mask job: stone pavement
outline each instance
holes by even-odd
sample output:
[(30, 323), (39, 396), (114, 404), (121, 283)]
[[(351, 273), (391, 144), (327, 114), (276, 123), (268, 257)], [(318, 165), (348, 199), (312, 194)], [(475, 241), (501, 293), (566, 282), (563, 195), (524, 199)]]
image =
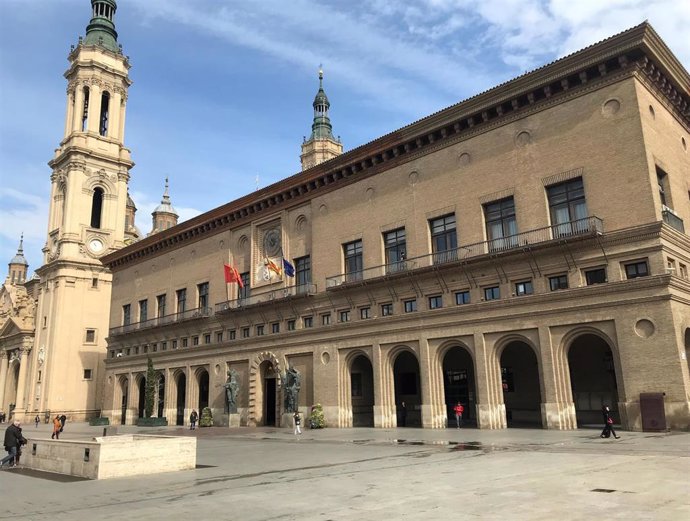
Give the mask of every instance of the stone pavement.
[[(298, 438), (290, 430), (270, 428), (212, 428), (193, 431), (174, 427), (148, 429), (126, 426), (118, 428), (120, 433), (140, 432), (198, 436), (198, 468), (192, 471), (99, 481), (76, 481), (21, 469), (0, 471), (0, 519), (40, 520), (45, 519), (219, 520), (237, 519), (248, 521), (283, 519), (346, 520), (445, 519), (590, 520), (596, 517), (632, 520), (669, 520), (690, 519), (690, 433), (655, 434), (622, 432), (620, 441), (599, 439), (599, 430), (556, 431), (512, 429), (498, 431), (397, 429), (341, 429), (307, 430)], [(85, 439), (102, 433), (102, 428), (68, 422), (63, 439)], [(50, 426), (25, 425), (26, 437), (50, 437)]]

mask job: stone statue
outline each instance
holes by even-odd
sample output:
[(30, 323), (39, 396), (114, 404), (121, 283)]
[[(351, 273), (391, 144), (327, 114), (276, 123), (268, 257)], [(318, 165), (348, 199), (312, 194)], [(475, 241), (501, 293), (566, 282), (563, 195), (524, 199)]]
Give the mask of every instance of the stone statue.
[(235, 369), (232, 369), (226, 373), (228, 377), (224, 385), (226, 394), (226, 413), (233, 414), (237, 414), (237, 401), (239, 389), (239, 375)]
[(292, 413), (298, 411), (298, 397), (301, 386), (301, 376), (298, 370), (291, 366), (286, 372), (284, 378), (283, 376), (284, 400), (285, 412)]

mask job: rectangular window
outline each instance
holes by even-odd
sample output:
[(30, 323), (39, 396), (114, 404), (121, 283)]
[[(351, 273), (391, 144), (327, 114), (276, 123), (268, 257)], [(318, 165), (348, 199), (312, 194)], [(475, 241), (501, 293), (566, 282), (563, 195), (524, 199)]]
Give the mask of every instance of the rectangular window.
[(669, 198), (667, 196), (669, 192), (668, 187), (668, 176), (665, 171), (660, 168), (656, 165), (656, 172), (658, 188), (660, 199), (662, 206), (669, 207), (671, 206)]
[(184, 313), (186, 310), (186, 289), (180, 289), (176, 291), (177, 303), (177, 313)]
[(404, 309), (405, 313), (408, 313), (417, 311), (417, 303), (416, 299), (410, 299), (412, 300), (408, 300), (404, 301)]
[(331, 315), (329, 314), (325, 314), (321, 315), (321, 324), (324, 325), (330, 325), (331, 321)]
[(158, 295), (156, 298), (157, 306), (157, 317), (161, 317), (165, 316), (166, 310), (166, 296), (167, 295), (163, 294), (162, 295)]
[(161, 349), (162, 351), (166, 351), (167, 349), (167, 343), (168, 342), (165, 341), (161, 342)]
[(98, 278), (92, 278), (92, 288), (97, 288), (98, 286)]
[(381, 315), (384, 316), (388, 316), (393, 315), (393, 304), (391, 303), (386, 303), (381, 305)]
[(443, 307), (442, 296), (440, 295), (434, 295), (436, 296), (432, 296), (428, 297), (429, 309), (436, 309), (441, 308)]
[(582, 178), (580, 177), (575, 179), (547, 187), (547, 193), (549, 205), (553, 237), (558, 237), (572, 235), (587, 231), (588, 225), (586, 218), (588, 215)]
[(303, 327), (305, 328), (309, 328), (313, 327), (313, 317), (311, 316), (305, 316), (307, 317), (303, 317)]
[(243, 287), (238, 288), (238, 299), (247, 299), (250, 295), (250, 272), (240, 273), (240, 277), (242, 281)]
[(188, 337), (187, 339), (186, 337), (181, 339), (181, 347), (186, 348), (184, 347), (188, 347)]
[(96, 333), (95, 329), (88, 329), (86, 330), (85, 341), (87, 343), (95, 343), (96, 337), (95, 338)]
[(199, 344), (199, 336), (193, 336), (192, 339), (192, 345), (194, 346), (198, 346)]
[(585, 273), (586, 284), (590, 285), (602, 283), (607, 283), (606, 268), (597, 268), (595, 269), (587, 270), (583, 273)]
[(358, 398), (363, 396), (362, 381), (362, 373), (351, 373), (351, 396), (354, 398)]
[(515, 284), (515, 294), (518, 296), (530, 295), (534, 293), (532, 281), (522, 281), (524, 282), (519, 282)]
[(259, 336), (263, 336), (264, 334), (264, 330), (265, 328), (263, 324), (261, 324), (256, 326), (256, 335)]
[(369, 319), (371, 316), (371, 308), (369, 307), (363, 307), (359, 309), (359, 313), (360, 319)]
[(394, 273), (405, 269), (406, 247), (406, 237), (405, 228), (400, 228), (383, 234), (386, 268), (387, 273)]
[(250, 328), (246, 327), (242, 328), (242, 337), (245, 338), (249, 338), (250, 336)]
[[(131, 306), (132, 305), (128, 304), (127, 305), (123, 305), (122, 310), (123, 308), (123, 325), (128, 326), (131, 322)], [(44, 328), (45, 326), (45, 316), (44, 318)]]
[[(46, 328), (47, 324), (47, 318), (48, 317), (44, 316), (42, 322), (42, 327), (45, 328)], [(129, 319), (128, 319), (126, 324), (129, 324)], [(129, 313), (126, 314), (129, 315)], [(123, 308), (124, 310), (124, 305)], [(127, 306), (129, 306), (128, 304)]]
[(84, 369), (83, 376), (84, 380), (91, 380), (92, 378), (92, 369)]
[(211, 342), (211, 334), (204, 334), (204, 344), (210, 344)]
[(287, 327), (288, 331), (294, 331), (296, 328), (296, 321), (293, 319), (287, 321)]
[(209, 294), (209, 283), (205, 282), (197, 285), (198, 293), (198, 308), (203, 309), (208, 308), (209, 297), (208, 292)]
[(235, 331), (234, 329), (229, 331), (229, 340), (235, 340), (236, 338), (236, 329)]
[(271, 324), (272, 332), (274, 334), (276, 334), (280, 332), (280, 324), (279, 322), (275, 322)]
[(152, 346), (152, 350), (153, 352), (157, 352), (157, 343), (153, 343)]
[(549, 277), (549, 281), (550, 291), (554, 291), (562, 289), (568, 289), (568, 277), (565, 273), (564, 275), (558, 275)]
[(343, 244), (343, 249), (345, 272), (345, 282), (357, 281), (362, 279), (363, 260), (363, 249), (362, 240), (358, 240), (349, 243)]
[(349, 322), (350, 320), (350, 310), (341, 310), (339, 313), (339, 321), (342, 322)]
[(455, 299), (456, 305), (469, 304), (470, 302), (470, 292), (468, 291), (461, 291), (455, 293)]
[(486, 301), (498, 299), (500, 298), (500, 287), (498, 286), (494, 286), (492, 287), (484, 288), (484, 298)]
[(222, 343), (223, 341), (223, 333), (221, 330), (220, 332), (216, 332), (216, 342), (218, 343)]
[(679, 263), (679, 273), (680, 277), (687, 280), (688, 278), (688, 269), (686, 265), (682, 263)]
[(509, 249), (517, 246), (518, 241), (516, 235), (518, 233), (515, 212), (514, 198), (512, 196), (501, 200), (484, 205), (484, 211), (487, 237), (489, 242), (489, 251), (500, 251)]
[(171, 347), (173, 349), (177, 349), (178, 347), (178, 341), (176, 340), (172, 340)]
[(295, 267), (295, 283), (298, 287), (303, 289), (300, 291), (306, 291), (306, 289), (311, 283), (311, 265), (310, 256), (306, 256), (294, 259)]
[(143, 300), (139, 301), (139, 322), (145, 322), (147, 319), (147, 315), (148, 301), (146, 300)]
[(457, 245), (456, 222), (455, 214), (449, 214), (429, 221), (433, 259), (434, 264), (438, 264), (453, 261), (457, 259)]
[(641, 261), (624, 265), (627, 279), (632, 279), (647, 276), (649, 275), (647, 261)]

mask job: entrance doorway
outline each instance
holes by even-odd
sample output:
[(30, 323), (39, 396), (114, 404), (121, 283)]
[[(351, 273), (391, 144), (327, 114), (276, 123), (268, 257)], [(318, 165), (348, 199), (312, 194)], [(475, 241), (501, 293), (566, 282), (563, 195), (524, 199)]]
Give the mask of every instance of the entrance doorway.
[(394, 374), (394, 392), (398, 427), (406, 427), (410, 426), (421, 427), (421, 405), (422, 401), (419, 371), (419, 365), (416, 357), (410, 351), (403, 351), (396, 357), (393, 368)]
[(524, 342), (515, 341), (508, 344), (503, 351), (500, 361), (503, 394), (506, 411), (506, 416), (508, 427), (542, 427), (541, 412), (541, 399), (540, 382), (537, 358), (532, 348)]
[(138, 418), (144, 418), (145, 400), (145, 396), (146, 380), (143, 376), (139, 379), (138, 414)]
[(126, 423), (127, 406), (128, 402), (128, 397), (129, 383), (127, 377), (121, 381), (121, 392), (122, 396), (121, 403), (121, 425), (125, 425)]
[(593, 425), (599, 427), (602, 421), (602, 406), (608, 405), (615, 418), (619, 418), (618, 409), (618, 393), (612, 349), (604, 339), (594, 334), (583, 334), (575, 339), (568, 350), (568, 361), (573, 399), (578, 426)]
[(265, 402), (264, 413), (264, 425), (269, 426), (276, 426), (276, 377), (268, 377), (263, 381), (265, 382), (264, 391)]
[(359, 355), (352, 361), (350, 372), (352, 419), (352, 423), (353, 427), (374, 427), (374, 396), (373, 373), (372, 365), (368, 358), (364, 355)]
[(448, 427), (456, 427), (454, 407), (459, 401), (464, 406), (463, 418), (463, 424), (470, 423), (476, 425), (475, 402), (476, 404), (475, 380), (472, 356), (465, 348), (458, 346), (450, 349), (443, 358), (444, 392), (448, 423)]
[(176, 425), (180, 426), (184, 425), (185, 407), (186, 385), (186, 376), (182, 373), (177, 377), (177, 381), (176, 410)]
[(199, 396), (198, 411), (200, 415), (204, 408), (208, 407), (209, 403), (209, 375), (206, 370), (202, 370), (198, 375)]

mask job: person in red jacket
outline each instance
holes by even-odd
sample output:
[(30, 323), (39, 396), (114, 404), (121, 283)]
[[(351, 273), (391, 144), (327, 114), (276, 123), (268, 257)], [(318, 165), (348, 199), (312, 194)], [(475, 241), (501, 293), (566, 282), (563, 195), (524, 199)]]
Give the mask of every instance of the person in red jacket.
[(457, 402), (453, 409), (455, 414), (456, 422), (456, 428), (461, 428), (462, 424), (462, 418), (464, 410), (464, 408), (461, 402)]

